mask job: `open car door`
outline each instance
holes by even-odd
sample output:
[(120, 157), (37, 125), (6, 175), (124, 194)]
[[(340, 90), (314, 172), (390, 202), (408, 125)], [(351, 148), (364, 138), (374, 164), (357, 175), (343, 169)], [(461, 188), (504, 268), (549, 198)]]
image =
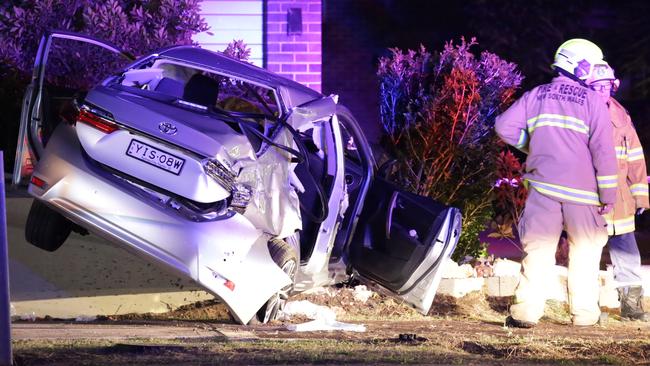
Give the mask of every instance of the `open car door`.
[(442, 275), (440, 270), (445, 259), (451, 256), (460, 236), (462, 218), (460, 211), (456, 208), (443, 205), (429, 198), (402, 191), (382, 178), (376, 177), (371, 186), (353, 238), (349, 248), (350, 260), (356, 275), (367, 281), (379, 285), (383, 290), (407, 302), (424, 314), (428, 313)]
[[(33, 164), (39, 160), (53, 130), (60, 122), (74, 119), (73, 99), (83, 95), (89, 87), (108, 76), (112, 70), (118, 69), (135, 58), (130, 54), (109, 43), (88, 36), (66, 31), (52, 31), (44, 34), (40, 41), (35, 60), (32, 78), (23, 96), (19, 133), (12, 181), (12, 185), (19, 185), (23, 179), (32, 173), (27, 169), (29, 158)], [(106, 71), (98, 75), (92, 71), (100, 68), (92, 67), (93, 63), (102, 65), (101, 69)], [(56, 81), (57, 86), (52, 85), (52, 81)]]

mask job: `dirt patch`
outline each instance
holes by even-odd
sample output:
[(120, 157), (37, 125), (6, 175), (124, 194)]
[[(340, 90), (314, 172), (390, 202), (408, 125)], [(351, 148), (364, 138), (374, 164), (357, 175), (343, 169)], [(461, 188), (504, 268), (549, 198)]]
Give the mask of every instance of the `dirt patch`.
[(232, 318), (226, 306), (222, 303), (216, 300), (207, 300), (182, 306), (172, 311), (164, 313), (134, 313), (107, 317), (107, 320), (123, 321), (142, 320), (171, 320), (196, 321), (232, 322)]
[(207, 301), (186, 306), (164, 314), (132, 314), (101, 319), (100, 324), (165, 324), (177, 327), (195, 327), (228, 333), (245, 333), (253, 336), (244, 341), (235, 338), (215, 337), (210, 339), (138, 340), (135, 345), (122, 342), (61, 340), (56, 342), (19, 341), (14, 343), (17, 365), (61, 365), (72, 364), (135, 365), (166, 364), (187, 365), (206, 364), (438, 364), (461, 363), (497, 365), (504, 364), (631, 364), (650, 363), (650, 324), (620, 321), (618, 309), (606, 309), (610, 314), (610, 320), (605, 326), (575, 327), (571, 325), (567, 304), (548, 301), (544, 318), (537, 327), (530, 329), (510, 329), (503, 325), (512, 298), (487, 298), (477, 291), (459, 299), (438, 295), (429, 314), (421, 315), (410, 306), (375, 292), (365, 300), (354, 287), (330, 288), (295, 296), (291, 301), (306, 300), (335, 309), (339, 321), (364, 324), (367, 332), (318, 331), (314, 332), (290, 332), (286, 325), (308, 321), (304, 316), (262, 325), (244, 326), (233, 324), (225, 306), (215, 301)]
[(306, 300), (316, 304), (326, 306), (332, 309), (336, 312), (338, 320), (349, 321), (353, 320), (378, 319), (423, 319), (422, 315), (409, 305), (405, 303), (375, 292), (364, 301), (359, 299), (358, 294), (362, 291), (355, 291), (355, 287), (330, 287), (316, 290), (312, 292), (300, 294), (290, 299), (294, 301)]
[[(428, 315), (422, 315), (410, 305), (374, 291), (367, 299), (359, 298), (359, 287), (342, 287), (329, 287), (291, 297), (290, 301), (306, 300), (318, 305), (329, 307), (337, 314), (337, 320), (354, 322), (383, 320), (388, 321), (412, 321), (416, 320), (427, 321), (433, 318), (478, 320), (483, 322), (502, 323), (508, 314), (508, 309), (513, 301), (513, 297), (487, 297), (481, 292), (472, 292), (461, 298), (437, 294)], [(167, 321), (198, 321), (220, 323), (232, 323), (233, 319), (225, 305), (216, 300), (208, 300), (183, 306), (166, 313), (129, 314), (106, 317), (100, 317), (99, 320), (118, 321), (140, 321), (144, 320)], [(570, 324), (569, 304), (549, 299), (546, 305), (544, 317), (540, 323)], [(609, 314), (609, 324), (633, 325), (638, 323), (621, 321), (619, 309), (602, 308), (602, 311)], [(274, 321), (269, 325), (277, 325), (304, 322), (310, 320), (303, 316), (293, 316), (290, 320)], [(650, 309), (650, 298), (646, 297), (644, 303), (646, 309)]]
[[(504, 328), (503, 324), (463, 318), (428, 317), (423, 320), (385, 320), (363, 321), (368, 332), (289, 332), (283, 323), (252, 326), (229, 324), (212, 325), (217, 329), (248, 332), (255, 335), (258, 339), (243, 341), (223, 339), (179, 339), (174, 341), (150, 339), (136, 340), (135, 344), (62, 340), (55, 342), (13, 342), (18, 365), (123, 365), (173, 364), (178, 365), (219, 364), (451, 364), (519, 365), (524, 364), (640, 364), (650, 361), (650, 330), (647, 325), (619, 323), (605, 327), (580, 328), (545, 321), (535, 328), (529, 330)], [(194, 320), (178, 326), (198, 326)], [(399, 337), (408, 333), (413, 337)]]

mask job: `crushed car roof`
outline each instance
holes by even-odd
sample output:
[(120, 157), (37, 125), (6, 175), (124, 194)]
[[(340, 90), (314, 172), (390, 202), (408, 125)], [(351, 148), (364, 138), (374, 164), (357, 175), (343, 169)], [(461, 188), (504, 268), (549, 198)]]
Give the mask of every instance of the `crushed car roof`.
[(285, 78), (257, 66), (231, 58), (219, 52), (212, 51), (195, 46), (173, 46), (157, 53), (159, 55), (168, 58), (193, 63), (217, 71), (224, 72), (239, 78), (246, 79), (276, 88), (283, 87), (304, 93), (316, 98), (322, 97), (322, 94), (299, 83)]

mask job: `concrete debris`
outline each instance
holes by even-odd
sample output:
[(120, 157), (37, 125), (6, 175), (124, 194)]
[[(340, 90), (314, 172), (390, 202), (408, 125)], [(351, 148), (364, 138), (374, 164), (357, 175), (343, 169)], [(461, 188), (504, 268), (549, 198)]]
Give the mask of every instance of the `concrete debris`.
[(443, 263), (442, 270), (442, 278), (467, 278), (476, 277), (475, 271), (471, 264), (467, 263), (459, 266), (456, 262), (449, 258)]
[(29, 312), (31, 313), (27, 313), (19, 315), (19, 319), (25, 321), (29, 321), (33, 322), (36, 321), (37, 317), (35, 312)]
[(290, 301), (286, 303), (282, 311), (283, 315), (290, 318), (293, 315), (301, 315), (305, 316), (310, 319), (336, 320), (336, 314), (333, 310), (326, 306), (318, 305), (306, 300), (301, 300), (299, 301)]
[(497, 277), (492, 277), (486, 278), (487, 295), (491, 297), (498, 297), (513, 296), (519, 281), (519, 276), (499, 276)]
[(91, 322), (97, 320), (97, 316), (79, 316), (75, 318), (76, 323), (77, 322)]
[(356, 332), (366, 332), (366, 327), (361, 324), (356, 324), (346, 323), (335, 321), (326, 321), (321, 319), (317, 319), (306, 323), (298, 324), (291, 324), (286, 327), (290, 331), (302, 332), (305, 331), (329, 331), (336, 330)]
[(437, 294), (445, 295), (454, 297), (459, 298), (464, 296), (471, 292), (480, 291), (483, 289), (485, 282), (485, 278), (474, 278), (471, 277), (467, 278), (443, 278), (440, 282), (439, 286), (437, 290)]
[(365, 332), (366, 329), (364, 325), (347, 323), (336, 321), (336, 313), (328, 307), (315, 304), (305, 299), (300, 301), (291, 301), (286, 303), (280, 318), (289, 319), (293, 315), (302, 315), (314, 320), (300, 324), (291, 324), (287, 325), (287, 330), (300, 332), (305, 331), (326, 331), (337, 330), (359, 332)]
[(354, 287), (354, 296), (355, 300), (364, 303), (366, 303), (368, 300), (374, 293), (373, 291), (366, 289), (368, 288), (364, 285), (361, 285)]

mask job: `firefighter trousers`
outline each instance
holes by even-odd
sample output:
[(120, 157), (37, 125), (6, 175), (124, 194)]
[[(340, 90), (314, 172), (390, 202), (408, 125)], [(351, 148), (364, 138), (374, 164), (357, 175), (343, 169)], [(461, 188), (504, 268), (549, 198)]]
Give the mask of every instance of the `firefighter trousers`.
[(555, 253), (562, 230), (566, 230), (569, 246), (568, 285), (569, 304), (574, 325), (593, 325), (598, 321), (600, 310), (598, 305), (599, 295), (599, 266), (602, 250), (608, 239), (605, 219), (598, 212), (595, 206), (556, 201), (531, 188), (519, 226), (519, 233), (524, 252), (521, 278), (515, 293), (515, 303), (509, 310), (514, 319), (535, 323), (543, 316), (549, 277), (555, 264)]
[(613, 273), (618, 287), (637, 286), (642, 285), (641, 258), (634, 232), (611, 236), (610, 235), (608, 243), (610, 257), (614, 268)]

